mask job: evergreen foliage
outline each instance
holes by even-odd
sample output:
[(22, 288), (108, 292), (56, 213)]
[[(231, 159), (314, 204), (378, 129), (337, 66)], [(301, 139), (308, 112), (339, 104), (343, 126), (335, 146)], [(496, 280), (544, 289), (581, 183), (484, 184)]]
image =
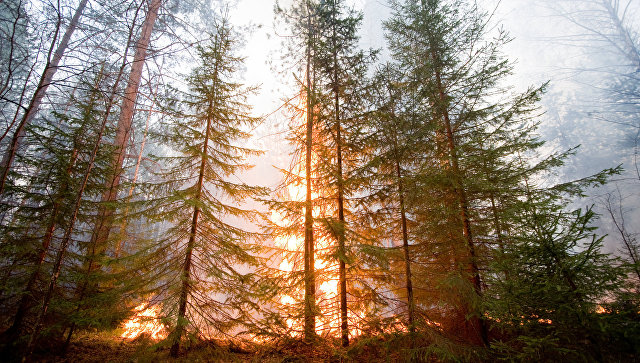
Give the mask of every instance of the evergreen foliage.
[(157, 138), (168, 148), (168, 155), (157, 160), (163, 167), (160, 173), (161, 183), (153, 186), (153, 195), (158, 195), (146, 217), (153, 223), (164, 222), (169, 224), (164, 234), (155, 241), (156, 253), (162, 253), (162, 259), (156, 259), (156, 268), (166, 272), (161, 278), (166, 282), (162, 304), (175, 327), (172, 334), (172, 355), (177, 355), (183, 333), (190, 331), (213, 338), (237, 333), (243, 322), (251, 320), (253, 292), (248, 289), (252, 282), (250, 270), (257, 262), (248, 240), (257, 236), (245, 227), (247, 221), (256, 221), (259, 216), (256, 211), (243, 209), (239, 204), (246, 199), (258, 196), (263, 190), (233, 179), (239, 172), (251, 168), (244, 159), (260, 153), (241, 144), (250, 136), (245, 130), (261, 120), (250, 115), (246, 97), (254, 90), (234, 81), (243, 59), (234, 55), (238, 35), (225, 20), (221, 20), (207, 42), (198, 46), (198, 64), (188, 78), (189, 91), (179, 98), (171, 116), (156, 133)]
[[(632, 361), (640, 354), (640, 310), (637, 237), (626, 228), (621, 200), (602, 197), (625, 249), (621, 258), (605, 251), (595, 208), (575, 208), (576, 203), (623, 170), (617, 166), (577, 180), (565, 180), (558, 171), (579, 150), (552, 151), (539, 136), (540, 103), (548, 84), (517, 90), (509, 85), (514, 66), (501, 50), (512, 40), (476, 2), (464, 0), (390, 0), (391, 17), (384, 23), (391, 61), (373, 69), (377, 51), (360, 49), (358, 33), (364, 17), (341, 0), (298, 0), (285, 10), (276, 5), (276, 13), (289, 32), (283, 58), (296, 94), (283, 105), (291, 120), (286, 135), (292, 159), (275, 191), (243, 182), (250, 160), (263, 154), (250, 146), (252, 134), (263, 118), (252, 116), (249, 100), (256, 90), (237, 81), (245, 60), (237, 54), (244, 35), (207, 4), (161, 0), (113, 3), (79, 0), (38, 7), (27, 1), (0, 1), (0, 147), (9, 163), (0, 193), (0, 339), (3, 359), (29, 360), (55, 345), (63, 355), (81, 333), (114, 330), (149, 306), (159, 307), (148, 319), (168, 333), (150, 357), (178, 357), (185, 350), (212, 344), (210, 360), (256, 351), (271, 358), (301, 356), (317, 360), (494, 361)], [(618, 94), (636, 95), (637, 76), (629, 75), (617, 85)], [(176, 64), (192, 70), (177, 82), (174, 77)], [(40, 18), (51, 33), (33, 34)], [(266, 213), (251, 208), (258, 200), (268, 207)], [(193, 24), (181, 21), (189, 13)]]

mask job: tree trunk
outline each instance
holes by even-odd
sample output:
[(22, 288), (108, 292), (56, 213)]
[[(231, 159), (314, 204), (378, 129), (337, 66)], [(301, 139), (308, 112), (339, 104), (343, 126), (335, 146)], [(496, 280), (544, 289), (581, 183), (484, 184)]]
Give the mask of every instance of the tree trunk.
[[(469, 255), (468, 264), (468, 270), (471, 276), (472, 283), (476, 294), (481, 297), (482, 292), (482, 288), (479, 270), (477, 263), (477, 257), (471, 229), (471, 226), (468, 209), (468, 203), (459, 168), (457, 152), (448, 110), (446, 108), (446, 96), (439, 71), (437, 67), (435, 72), (442, 118), (446, 129), (447, 143), (450, 155), (450, 165), (454, 174), (455, 190), (458, 200), (460, 217), (462, 224), (464, 237)], [(488, 347), (488, 339), (486, 326), (483, 319), (479, 316), (480, 312), (476, 311), (472, 311), (470, 333), (480, 334), (480, 343)], [(437, 60), (434, 48), (432, 51), (432, 58)]]
[(306, 128), (305, 173), (306, 190), (305, 209), (305, 220), (304, 224), (305, 232), (304, 258), (305, 288), (304, 321), (304, 338), (309, 341), (314, 338), (316, 334), (315, 329), (315, 317), (316, 313), (315, 298), (315, 248), (313, 230), (313, 220), (312, 209), (313, 211), (311, 176), (312, 170), (313, 126), (314, 99), (313, 101), (312, 87), (311, 50), (313, 38), (310, 9), (309, 3), (307, 3), (307, 12), (308, 20), (307, 24), (309, 37), (306, 52)]
[[(34, 289), (43, 263), (48, 252), (50, 244), (52, 240), (55, 229), (60, 208), (63, 201), (62, 199), (68, 188), (68, 184), (65, 184), (59, 196), (54, 203), (51, 214), (38, 256), (35, 262), (34, 269), (31, 274), (24, 290), (11, 326), (4, 334), (10, 342), (15, 340), (23, 329), (24, 319), (28, 311), (32, 306)], [(77, 160), (78, 150), (74, 148), (72, 157), (66, 171), (68, 176), (70, 176)]]
[(105, 191), (102, 197), (102, 203), (98, 213), (99, 217), (94, 238), (98, 247), (97, 252), (101, 253), (106, 246), (113, 222), (114, 207), (105, 206), (104, 202), (112, 202), (116, 200), (121, 177), (123, 172), (122, 168), (131, 131), (135, 105), (142, 73), (148, 50), (153, 27), (157, 19), (162, 0), (151, 0), (143, 25), (140, 37), (136, 44), (134, 57), (122, 103), (120, 116), (117, 124), (116, 135), (114, 140), (115, 152), (112, 162), (112, 175), (108, 178)]
[(415, 318), (415, 304), (412, 285), (411, 274), (411, 264), (408, 237), (408, 232), (404, 196), (404, 191), (400, 166), (399, 157), (397, 154), (397, 140), (394, 139), (394, 147), (396, 151), (395, 160), (396, 173), (400, 208), (400, 213), (402, 229), (403, 248), (405, 263), (406, 287), (407, 291), (408, 313), (408, 324), (410, 333), (415, 333), (415, 328), (414, 320)]
[(124, 248), (124, 241), (126, 236), (127, 224), (127, 218), (129, 211), (129, 207), (128, 203), (131, 199), (135, 188), (135, 184), (137, 180), (142, 159), (146, 142), (149, 126), (150, 119), (152, 115), (154, 105), (152, 104), (149, 110), (145, 125), (145, 129), (138, 156), (135, 169), (131, 187), (130, 187), (127, 198), (127, 206), (123, 216), (122, 221), (120, 228), (120, 235), (117, 240), (115, 248), (114, 257), (119, 258), (122, 248)]
[(46, 64), (35, 91), (27, 108), (21, 120), (18, 125), (3, 157), (0, 167), (0, 196), (4, 192), (7, 179), (18, 149), (25, 135), (26, 131), (25, 127), (31, 122), (37, 113), (47, 90), (58, 68), (60, 62), (66, 50), (71, 37), (86, 6), (88, 0), (81, 0), (72, 18), (70, 23), (63, 36), (52, 57), (51, 53), (55, 44), (61, 23), (61, 14), (58, 14), (59, 18), (49, 52)]
[(336, 134), (337, 182), (337, 196), (338, 218), (340, 224), (337, 235), (338, 245), (339, 267), (339, 288), (341, 335), (341, 342), (343, 347), (347, 347), (349, 343), (348, 314), (347, 307), (346, 259), (345, 236), (346, 223), (344, 213), (344, 188), (342, 150), (341, 124), (340, 107), (340, 93), (338, 69), (337, 50), (338, 44), (336, 28), (336, 11), (335, 2), (332, 5), (332, 22), (333, 74), (333, 81), (334, 111)]
[[(176, 328), (172, 335), (173, 341), (170, 350), (171, 357), (177, 357), (179, 353), (181, 337), (183, 333), (186, 323), (186, 312), (189, 293), (191, 289), (190, 282), (190, 273), (193, 250), (194, 250), (199, 218), (201, 211), (196, 203), (193, 214), (189, 239), (186, 250), (186, 254), (181, 277), (182, 283), (179, 300), (178, 313)], [(204, 182), (204, 175), (207, 162), (208, 148), (211, 126), (211, 116), (208, 116), (206, 125), (202, 156), (196, 188), (196, 192), (195, 199), (200, 203)], [(214, 73), (217, 77), (219, 58), (216, 56), (216, 64), (214, 68)], [(210, 111), (214, 109), (214, 103), (210, 100), (209, 107)], [(219, 44), (216, 38), (216, 51), (217, 53)], [(212, 86), (215, 92), (216, 83)]]

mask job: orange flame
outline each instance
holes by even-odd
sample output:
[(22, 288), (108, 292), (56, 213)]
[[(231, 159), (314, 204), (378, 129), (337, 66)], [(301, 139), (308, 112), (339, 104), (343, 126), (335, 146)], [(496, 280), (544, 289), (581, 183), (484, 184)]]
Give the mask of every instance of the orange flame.
[(146, 303), (142, 303), (134, 309), (137, 313), (123, 324), (124, 331), (121, 336), (121, 338), (128, 339), (135, 339), (143, 334), (148, 335), (153, 340), (161, 340), (166, 338), (168, 334), (164, 325), (160, 321), (160, 306), (150, 306)]
[[(338, 333), (340, 325), (338, 303), (338, 262), (317, 256), (314, 263), (316, 275), (322, 274), (321, 281), (317, 285), (316, 300), (320, 313), (316, 318), (316, 333), (320, 335)], [(294, 171), (300, 178), (286, 187), (290, 199), (301, 202), (305, 200), (306, 188), (305, 180), (306, 172), (299, 164)], [(284, 237), (279, 236), (274, 239), (274, 244), (284, 251), (300, 251), (304, 244), (304, 240), (294, 236)], [(295, 108), (297, 114), (294, 122), (306, 123), (306, 97), (302, 91)], [(277, 211), (272, 211), (271, 220), (282, 227), (291, 223), (286, 217)], [(279, 270), (285, 272), (292, 272), (295, 264), (284, 255), (279, 265)], [(296, 296), (282, 295), (279, 302), (285, 306), (292, 306), (304, 296)], [(316, 236), (315, 241), (316, 251), (330, 248), (332, 241)], [(299, 335), (303, 323), (287, 319), (286, 322), (289, 328), (295, 331), (294, 335)], [(312, 212), (314, 218), (318, 218), (323, 212), (318, 206), (314, 206)], [(318, 198), (319, 194), (315, 189), (312, 193), (312, 199)], [(313, 154), (312, 163), (318, 163), (317, 155)], [(351, 334), (358, 330), (352, 329)], [(304, 215), (304, 207), (302, 207), (302, 211)]]

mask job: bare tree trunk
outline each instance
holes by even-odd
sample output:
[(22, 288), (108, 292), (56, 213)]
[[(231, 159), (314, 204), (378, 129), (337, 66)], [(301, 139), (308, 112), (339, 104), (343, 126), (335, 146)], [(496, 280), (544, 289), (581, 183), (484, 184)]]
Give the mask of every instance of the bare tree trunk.
[(313, 230), (313, 220), (312, 209), (313, 211), (311, 176), (312, 170), (313, 125), (314, 115), (314, 103), (312, 91), (313, 85), (311, 71), (311, 50), (313, 39), (311, 16), (309, 3), (307, 1), (307, 12), (308, 20), (307, 24), (309, 36), (306, 52), (306, 128), (305, 173), (306, 190), (305, 209), (305, 220), (304, 224), (305, 232), (304, 258), (305, 286), (304, 323), (304, 336), (306, 340), (311, 340), (316, 336), (315, 328), (316, 303), (315, 298), (315, 260), (314, 256), (315, 248)]
[[(102, 197), (102, 202), (112, 202), (116, 200), (121, 177), (124, 172), (122, 168), (131, 131), (135, 105), (142, 73), (148, 50), (153, 27), (157, 19), (162, 0), (151, 0), (143, 23), (140, 37), (137, 43), (133, 61), (122, 103), (120, 116), (118, 120), (114, 145), (116, 149), (112, 162), (112, 175), (108, 178), (105, 192)], [(94, 238), (98, 247), (99, 254), (105, 247), (112, 227), (114, 209), (102, 203), (98, 213), (98, 222)]]
[[(612, 2), (611, 0), (601, 0), (601, 4), (605, 8), (619, 35), (622, 38), (623, 48), (605, 36), (605, 39), (610, 42), (630, 61), (633, 66), (635, 66), (637, 71), (640, 71), (640, 50), (638, 48), (630, 29), (623, 24), (623, 18), (621, 19), (619, 15), (619, 2), (617, 1)], [(595, 33), (602, 36), (598, 31), (598, 29), (588, 29)], [(622, 12), (625, 14), (627, 9)]]
[(86, 6), (88, 0), (81, 0), (72, 18), (70, 23), (63, 36), (52, 57), (51, 56), (60, 28), (62, 20), (61, 18), (60, 9), (58, 9), (58, 20), (54, 36), (50, 47), (46, 65), (40, 78), (38, 85), (24, 114), (7, 148), (0, 165), (0, 195), (4, 192), (8, 175), (15, 157), (17, 151), (26, 132), (25, 128), (33, 119), (38, 111), (44, 96), (58, 68), (60, 62), (66, 50), (71, 37)]
[(410, 334), (415, 332), (415, 303), (412, 284), (411, 263), (408, 239), (408, 231), (404, 195), (404, 187), (402, 177), (398, 152), (397, 137), (397, 133), (394, 137), (394, 151), (396, 174), (400, 208), (401, 225), (402, 229), (403, 248), (405, 263), (406, 286), (407, 292), (408, 314), (408, 325)]
[(640, 257), (638, 253), (638, 244), (635, 236), (629, 232), (625, 223), (625, 212), (623, 208), (623, 202), (622, 195), (619, 189), (617, 191), (618, 196), (617, 205), (617, 209), (613, 204), (611, 194), (608, 194), (605, 201), (604, 206), (612, 220), (613, 224), (618, 231), (621, 240), (624, 246), (625, 252), (630, 260), (633, 269), (638, 279), (638, 284), (640, 284)]
[[(134, 173), (132, 184), (129, 190), (127, 198), (127, 203), (131, 200), (134, 191), (138, 176), (141, 163), (142, 160), (148, 132), (150, 119), (152, 115), (153, 111), (153, 103), (149, 110), (149, 112), (146, 120), (144, 133), (139, 152)], [(122, 249), (124, 246), (124, 241), (126, 236), (127, 224), (127, 218), (129, 211), (129, 206), (128, 203), (123, 215), (122, 222), (120, 228), (120, 235), (117, 240), (114, 255), (115, 258), (118, 258)], [(154, 100), (155, 103), (155, 97)]]

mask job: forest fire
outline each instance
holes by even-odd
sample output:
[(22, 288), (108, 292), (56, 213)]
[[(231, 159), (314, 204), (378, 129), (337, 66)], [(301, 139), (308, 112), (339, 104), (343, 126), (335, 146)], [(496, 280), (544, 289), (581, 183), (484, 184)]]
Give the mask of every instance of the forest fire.
[[(313, 268), (315, 276), (316, 292), (315, 298), (319, 313), (316, 317), (316, 323), (315, 328), (316, 334), (325, 336), (337, 334), (340, 327), (338, 281), (338, 262), (325, 256), (325, 251), (330, 250), (334, 241), (314, 232), (315, 259)], [(295, 256), (304, 250), (304, 236), (275, 236), (274, 241), (275, 246), (283, 251), (281, 260), (278, 266), (279, 270), (286, 273), (294, 271), (295, 267), (299, 262)], [(305, 168), (301, 162), (291, 172), (300, 178), (288, 184), (286, 190), (289, 200), (297, 202), (304, 202), (306, 198), (306, 184), (307, 180)], [(301, 90), (296, 107), (297, 114), (293, 122), (302, 125), (307, 122), (307, 104), (305, 92)], [(304, 291), (295, 291), (296, 296), (281, 294), (280, 301), (284, 309), (292, 308), (296, 303), (304, 299)], [(271, 211), (271, 219), (274, 223), (283, 227), (294, 222), (278, 211)], [(292, 335), (297, 336), (302, 332), (302, 322), (290, 318), (286, 320), (288, 328), (292, 330)], [(312, 219), (322, 218), (325, 213), (324, 208), (315, 204), (312, 208)], [(312, 200), (317, 200), (321, 193), (317, 190), (312, 190), (311, 195)], [(311, 152), (311, 164), (314, 165), (318, 163), (317, 155)], [(300, 211), (302, 216), (305, 212), (304, 205)]]
[(154, 306), (150, 306), (146, 303), (142, 303), (134, 309), (136, 313), (135, 315), (126, 321), (123, 325), (124, 332), (121, 334), (121, 338), (132, 340), (137, 338), (142, 335), (146, 335), (153, 340), (161, 340), (167, 337), (168, 333), (164, 325), (160, 320), (160, 308), (158, 305)]
[[(319, 256), (314, 263), (315, 270), (318, 275), (317, 286), (317, 300), (320, 310), (316, 327), (316, 333), (320, 335), (333, 334), (339, 328), (338, 299), (337, 263), (333, 263)], [(283, 257), (277, 269), (284, 272), (292, 272), (296, 264), (294, 260), (287, 257), (288, 253), (303, 250), (304, 239), (293, 236), (279, 236), (274, 239), (276, 247), (283, 250)], [(287, 187), (287, 191), (292, 200), (299, 201), (304, 201), (305, 186), (301, 184), (292, 184)], [(286, 307), (292, 307), (298, 299), (303, 299), (301, 291), (299, 296), (282, 295), (279, 301)], [(285, 216), (273, 210), (270, 217), (274, 223), (284, 226), (290, 223)], [(298, 331), (302, 330), (302, 324), (291, 319), (287, 319), (287, 325), (294, 331), (293, 335), (298, 335)], [(317, 251), (328, 248), (330, 243), (326, 238), (317, 238), (316, 243)], [(314, 218), (318, 217), (321, 211), (317, 207), (312, 210)], [(313, 198), (317, 198), (317, 193), (313, 192)]]
[(640, 223), (640, 158), (640, 0), (475, 1), (471, 0), (347, 0), (181, 1), (88, 1), (0, 0), (0, 299), (0, 362), (76, 361), (191, 362), (210, 361), (640, 361)]

